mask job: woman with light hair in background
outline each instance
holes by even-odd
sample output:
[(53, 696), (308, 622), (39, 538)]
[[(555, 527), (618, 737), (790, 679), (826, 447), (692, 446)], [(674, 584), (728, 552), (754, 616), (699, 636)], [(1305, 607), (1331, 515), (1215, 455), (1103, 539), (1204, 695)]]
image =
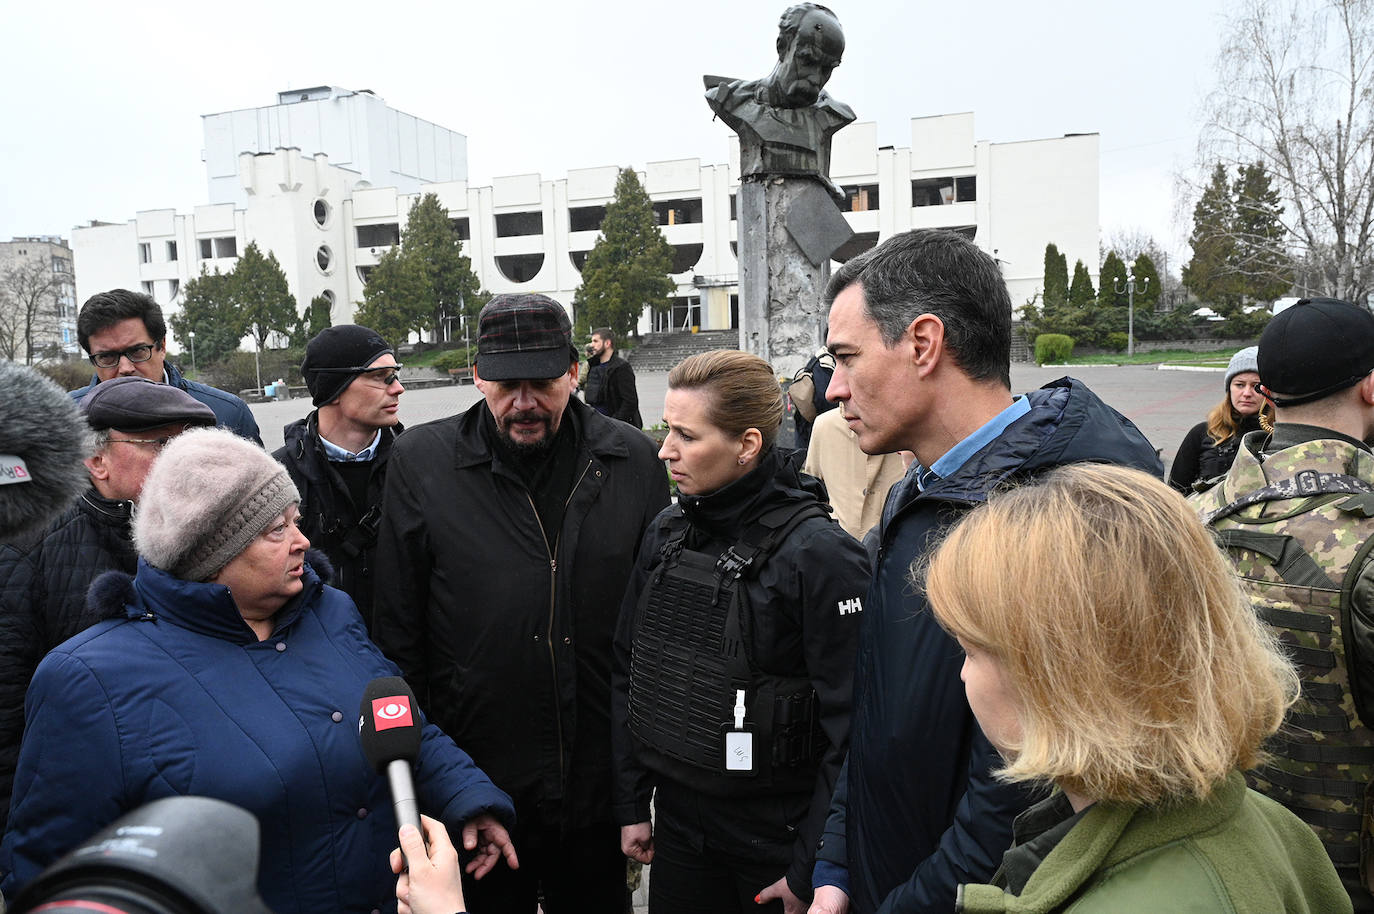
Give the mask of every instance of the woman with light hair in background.
[(957, 910), (964, 912), (1231, 912), (1245, 914), (1350, 912), (1352, 905), (1314, 832), (1280, 805), (1247, 789), (1241, 772), (1259, 761), (1261, 741), (1276, 731), (1299, 689), (1296, 674), (1256, 617), (1233, 579), (1231, 567), (1182, 498), (1147, 473), (1105, 465), (1076, 465), (1055, 470), (1036, 482), (995, 496), (956, 526), (933, 556), (923, 580), (936, 617), (966, 651), (962, 677), (970, 705), (988, 738), (1005, 759), (999, 778), (1058, 788), (1015, 820), (1014, 841), (991, 885), (961, 885)]
[(1260, 391), (1261, 382), (1257, 364), (1258, 347), (1252, 346), (1239, 351), (1231, 358), (1224, 377), (1223, 398), (1209, 413), (1205, 421), (1191, 428), (1179, 446), (1170, 469), (1169, 484), (1178, 490), (1188, 495), (1200, 484), (1225, 475), (1233, 462), (1242, 438), (1250, 432), (1272, 427), (1276, 409)]

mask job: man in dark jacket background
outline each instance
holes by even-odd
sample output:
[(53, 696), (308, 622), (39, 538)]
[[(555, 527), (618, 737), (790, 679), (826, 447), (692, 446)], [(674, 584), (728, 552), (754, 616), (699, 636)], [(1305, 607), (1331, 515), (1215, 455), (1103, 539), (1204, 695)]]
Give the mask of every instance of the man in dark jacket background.
[(611, 808), (610, 666), (612, 638), (620, 603), (645, 530), (668, 501), (667, 478), (652, 441), (640, 431), (605, 418), (573, 397), (579, 365), (565, 309), (543, 295), (500, 295), (481, 310), (475, 379), (484, 399), (460, 415), (412, 428), (394, 443), (388, 471), (377, 557), (375, 639), (408, 678), (424, 709), (514, 801), (518, 820), (511, 836), (521, 859), (519, 870), (495, 869), (479, 882), (465, 881), (466, 900), (473, 910), (533, 913), (539, 896), (547, 913), (627, 911), (626, 866)]
[(1067, 377), (1021, 397), (1010, 392), (1011, 303), (996, 261), (962, 236), (949, 231), (917, 230), (892, 237), (873, 250), (847, 262), (829, 281), (829, 347), (837, 362), (826, 396), (838, 402), (864, 453), (913, 450), (915, 462), (887, 499), (879, 531), (881, 547), (861, 622), (849, 756), (837, 788), (815, 867), (813, 914), (951, 911), (959, 883), (989, 881), (1012, 839), (1011, 820), (1030, 803), (1024, 788), (1000, 783), (991, 774), (1001, 761), (976, 724), (959, 678), (963, 652), (938, 625), (910, 576), (912, 562), (930, 552), (947, 526), (996, 487), (1062, 464), (1085, 461), (1122, 463), (1161, 476), (1163, 467), (1142, 433), (1078, 382)]
[(76, 503), (46, 528), (0, 547), (0, 832), (7, 820), (15, 765), (23, 731), (25, 693), (41, 659), (50, 650), (101, 619), (99, 614), (87, 608), (87, 588), (103, 572), (115, 570), (133, 574), (138, 563), (129, 525), (148, 470), (166, 442), (189, 427), (215, 425), (215, 413), (183, 391), (139, 377), (114, 379), (93, 389), (80, 405), (95, 436), (95, 450), (85, 461), (91, 484)]
[(77, 320), (78, 341), (94, 366), (95, 375), (87, 386), (71, 392), (72, 398), (79, 401), (98, 384), (116, 377), (140, 376), (181, 389), (213, 411), (219, 425), (262, 446), (257, 423), (245, 402), (233, 394), (185, 378), (175, 365), (166, 362), (166, 326), (161, 309), (151, 296), (122, 289), (114, 289), (94, 295), (83, 304)]
[(317, 410), (283, 427), (285, 444), (272, 455), (286, 467), (300, 494), (300, 526), (312, 545), (326, 553), (336, 573), (332, 584), (350, 595), (372, 631), (374, 554), (388, 457), (395, 437), (402, 429), (399, 422), (399, 398), (404, 391), (393, 349), (376, 331), (355, 324), (329, 327), (308, 342), (301, 370)]
[(586, 402), (600, 413), (625, 422), (636, 428), (642, 428), (642, 421), (638, 406), (638, 396), (633, 368), (616, 352), (613, 332), (608, 328), (599, 328), (593, 331), (588, 352), (589, 362), (585, 393)]

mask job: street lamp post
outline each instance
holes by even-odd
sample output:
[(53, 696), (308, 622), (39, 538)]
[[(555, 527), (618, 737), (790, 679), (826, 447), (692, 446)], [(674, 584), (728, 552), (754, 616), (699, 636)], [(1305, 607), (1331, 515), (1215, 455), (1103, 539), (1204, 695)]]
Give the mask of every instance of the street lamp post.
[[(1124, 289), (1120, 285), (1120, 280), (1114, 280), (1114, 291), (1118, 295), (1125, 291), (1128, 295), (1128, 357), (1134, 355), (1133, 318), (1133, 302), (1136, 289), (1136, 280), (1132, 272), (1128, 274)], [(1147, 275), (1141, 283), (1141, 293), (1148, 289), (1149, 278)]]
[(255, 335), (255, 369), (257, 380), (257, 387), (260, 394), (263, 389), (260, 367), (260, 349), (261, 343)]
[(199, 373), (196, 366), (195, 345), (194, 347), (195, 333), (193, 330), (188, 333), (191, 349), (193, 373)]

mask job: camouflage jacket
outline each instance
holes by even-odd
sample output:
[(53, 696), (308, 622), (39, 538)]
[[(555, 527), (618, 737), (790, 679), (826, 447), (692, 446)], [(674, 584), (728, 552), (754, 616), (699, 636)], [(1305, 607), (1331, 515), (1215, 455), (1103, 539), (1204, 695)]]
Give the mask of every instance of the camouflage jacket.
[(1338, 868), (1358, 865), (1364, 796), (1374, 774), (1374, 627), (1374, 454), (1335, 438), (1310, 440), (1264, 456), (1265, 432), (1247, 434), (1228, 474), (1218, 486), (1191, 499), (1202, 518), (1212, 524), (1258, 614), (1279, 637), (1304, 682), (1302, 696), (1289, 713), (1280, 734), (1267, 745), (1274, 761), (1250, 774), (1252, 786), (1287, 806), (1316, 829)]

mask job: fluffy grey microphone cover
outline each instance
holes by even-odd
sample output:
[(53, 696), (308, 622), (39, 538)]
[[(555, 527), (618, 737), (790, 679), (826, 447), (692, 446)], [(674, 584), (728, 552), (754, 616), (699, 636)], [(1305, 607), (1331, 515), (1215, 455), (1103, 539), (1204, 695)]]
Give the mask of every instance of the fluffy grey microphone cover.
[(83, 461), (90, 453), (92, 436), (76, 402), (55, 383), (34, 370), (0, 361), (0, 455), (18, 457), (25, 462), (29, 482), (10, 482), (12, 475), (0, 480), (0, 543), (7, 542), (47, 525), (72, 504), (89, 485), (89, 477)]

